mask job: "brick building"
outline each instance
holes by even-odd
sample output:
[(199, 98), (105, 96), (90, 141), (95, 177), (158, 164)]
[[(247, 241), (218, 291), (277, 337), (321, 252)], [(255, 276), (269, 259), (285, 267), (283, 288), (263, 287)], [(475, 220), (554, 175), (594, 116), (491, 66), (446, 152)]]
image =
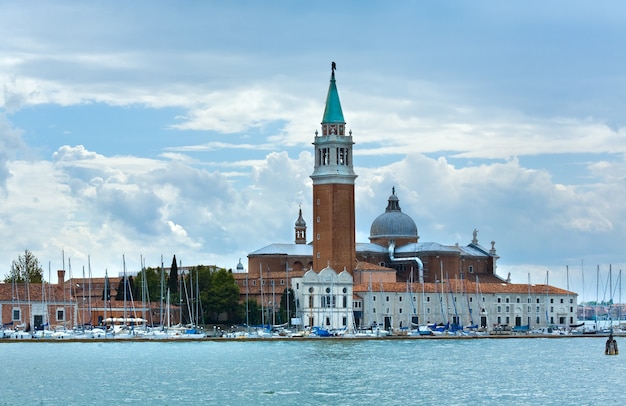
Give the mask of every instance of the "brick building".
[[(313, 181), (313, 232), (307, 244), (307, 227), (300, 210), (294, 226), (294, 242), (272, 244), (249, 253), (247, 271), (240, 262), (234, 275), (240, 288), (242, 301), (247, 297), (252, 298), (265, 307), (277, 308), (276, 298), (288, 287), (292, 288), (298, 300), (297, 318), (306, 326), (320, 325), (328, 328), (352, 330), (376, 320), (371, 299), (378, 295), (389, 300), (394, 294), (399, 304), (406, 292), (445, 292), (447, 285), (451, 296), (454, 292), (450, 286), (474, 289), (478, 286), (490, 287), (490, 294), (482, 298), (522, 301), (517, 292), (529, 290), (527, 286), (512, 284), (496, 275), (497, 256), (494, 240), (486, 247), (479, 243), (477, 230), (473, 231), (471, 242), (466, 245), (446, 245), (435, 242), (420, 242), (417, 226), (410, 216), (402, 212), (395, 187), (388, 198), (386, 210), (373, 221), (370, 230), (369, 243), (355, 242), (355, 208), (354, 186), (357, 175), (353, 172), (352, 131), (347, 130), (337, 88), (334, 62), (320, 130), (314, 133), (315, 164), (311, 177)], [(559, 302), (572, 300), (573, 306), (565, 306), (549, 320), (537, 318), (535, 305), (532, 312), (511, 305), (506, 315), (502, 306), (497, 316), (498, 305), (484, 303), (476, 313), (479, 322), (485, 324), (544, 324), (575, 321), (576, 294), (551, 287), (543, 290), (555, 294)], [(395, 313), (389, 308), (386, 321), (381, 321), (388, 329), (397, 329), (413, 322), (425, 322), (424, 317), (420, 320), (415, 306), (406, 305)], [(451, 318), (452, 310), (441, 309), (439, 319)], [(467, 318), (456, 315), (458, 323), (470, 323), (469, 308)], [(414, 294), (410, 301), (418, 300)]]

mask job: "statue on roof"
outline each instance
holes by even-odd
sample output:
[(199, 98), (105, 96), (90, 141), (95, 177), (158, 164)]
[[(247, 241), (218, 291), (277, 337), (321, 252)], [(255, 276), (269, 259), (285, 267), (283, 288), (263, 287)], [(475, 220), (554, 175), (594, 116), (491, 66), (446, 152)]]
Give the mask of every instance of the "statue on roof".
[(473, 231), (473, 238), (472, 242), (473, 244), (477, 244), (478, 243), (477, 236), (478, 230), (475, 228)]
[(331, 64), (331, 68), (333, 74), (336, 69), (336, 63), (334, 61)]

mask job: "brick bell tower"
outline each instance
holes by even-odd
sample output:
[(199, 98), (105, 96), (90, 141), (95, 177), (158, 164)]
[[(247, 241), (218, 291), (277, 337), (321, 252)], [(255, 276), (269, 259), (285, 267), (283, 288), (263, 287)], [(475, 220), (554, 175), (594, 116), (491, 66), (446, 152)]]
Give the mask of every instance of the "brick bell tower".
[(326, 100), (325, 110), (321, 124), (321, 135), (316, 131), (314, 144), (315, 150), (315, 167), (311, 178), (313, 182), (313, 268), (316, 273), (329, 266), (339, 273), (345, 269), (352, 274), (356, 264), (355, 219), (355, 207), (354, 186), (357, 175), (353, 172), (352, 132), (346, 133), (344, 119), (335, 80), (336, 64), (332, 61), (330, 83)]

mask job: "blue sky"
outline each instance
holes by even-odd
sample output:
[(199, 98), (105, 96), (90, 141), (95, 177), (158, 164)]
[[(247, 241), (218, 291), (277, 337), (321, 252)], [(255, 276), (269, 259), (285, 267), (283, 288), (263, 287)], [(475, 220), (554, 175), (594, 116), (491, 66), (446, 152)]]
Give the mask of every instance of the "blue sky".
[(626, 5), (621, 2), (592, 3), (583, 1), (475, 2), (251, 2), (36, 2), (0, 2), (0, 261), (6, 271), (25, 248), (34, 252), (46, 268), (62, 268), (62, 252), (71, 260), (75, 277), (90, 260), (94, 275), (121, 272), (123, 254), (130, 269), (138, 268), (142, 256), (151, 267), (177, 256), (184, 264), (212, 264), (232, 268), (250, 252), (274, 242), (292, 242), (299, 205), (311, 226), (312, 139), (323, 114), (331, 61), (337, 62), (337, 84), (347, 125), (353, 130), (356, 179), (357, 241), (367, 243), (371, 222), (384, 211), (392, 186), (396, 188), (402, 210), (415, 220), (422, 241), (468, 244), (474, 228), (485, 247), (493, 241), (500, 257), (497, 273), (521, 283), (544, 283), (549, 270), (551, 284), (567, 288), (566, 266), (570, 265), (570, 288), (582, 293), (582, 271), (587, 299), (595, 299), (597, 265), (605, 280), (610, 264), (615, 274), (625, 266), (623, 243), (626, 239), (626, 115), (626, 51)]

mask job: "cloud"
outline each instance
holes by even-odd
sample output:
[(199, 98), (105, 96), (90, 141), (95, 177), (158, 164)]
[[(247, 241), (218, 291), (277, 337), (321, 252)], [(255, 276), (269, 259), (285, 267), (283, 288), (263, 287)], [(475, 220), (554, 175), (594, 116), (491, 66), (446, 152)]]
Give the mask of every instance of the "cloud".
[(5, 115), (0, 112), (0, 192), (5, 189), (7, 180), (11, 175), (9, 168), (9, 162), (14, 159), (16, 154), (19, 150), (25, 148), (21, 136), (22, 136), (22, 132), (12, 126), (10, 122), (6, 119)]

